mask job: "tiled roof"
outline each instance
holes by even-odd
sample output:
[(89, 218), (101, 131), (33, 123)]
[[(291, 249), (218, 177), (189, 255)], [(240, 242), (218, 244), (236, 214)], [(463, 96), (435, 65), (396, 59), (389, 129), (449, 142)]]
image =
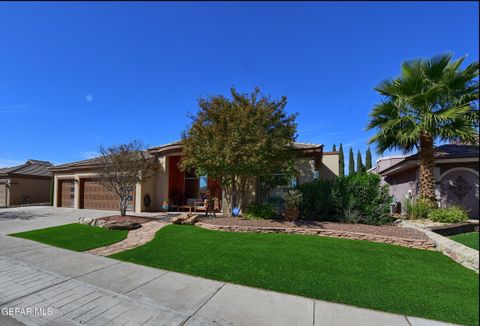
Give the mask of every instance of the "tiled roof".
[(50, 170), (54, 171), (60, 169), (69, 168), (73, 168), (90, 167), (95, 165), (100, 160), (97, 156), (97, 158), (93, 158), (79, 161), (72, 162), (54, 166)]
[[(323, 147), (323, 145), (321, 144), (308, 143), (300, 142), (294, 142), (293, 147), (296, 149), (309, 149)], [(157, 151), (166, 148), (181, 146), (183, 142), (179, 141), (174, 141), (176, 142), (173, 142), (154, 147), (149, 148), (148, 151)]]
[[(50, 168), (50, 171), (55, 171), (69, 169), (75, 169), (90, 168), (100, 163), (101, 158), (99, 157), (95, 157), (97, 158), (94, 158), (78, 161), (68, 163), (54, 166)], [(154, 157), (146, 151), (145, 150), (144, 154), (146, 158), (149, 158)]]
[(0, 175), (9, 175), (13, 174), (17, 175), (34, 176), (43, 176), (48, 177), (52, 175), (49, 168), (53, 166), (50, 162), (46, 161), (34, 160), (27, 160), (24, 164), (12, 167), (0, 168)]
[(294, 142), (293, 145), (294, 148), (297, 149), (309, 149), (322, 147), (325, 145), (321, 144), (310, 143), (298, 142)]
[[(99, 157), (90, 159), (68, 163), (54, 166), (49, 170), (56, 171), (74, 169), (90, 168), (96, 165), (99, 161)], [(152, 156), (149, 152), (155, 153), (162, 152), (173, 149), (177, 150), (181, 148), (182, 142), (180, 141), (173, 142), (149, 148), (146, 152), (147, 156)], [(317, 150), (323, 147), (323, 145), (310, 143), (295, 142), (293, 146), (295, 149), (304, 150)]]
[[(474, 145), (447, 144), (435, 147), (434, 157), (437, 159), (444, 158), (457, 158), (478, 157), (479, 155), (479, 147)], [(414, 160), (418, 159), (418, 153), (415, 154), (407, 157), (406, 156), (406, 160)]]
[[(479, 147), (475, 145), (451, 144), (446, 144), (436, 147), (434, 150), (434, 159), (448, 159), (471, 158), (479, 158)], [(397, 163), (382, 170), (380, 174), (388, 174), (397, 169), (401, 167), (408, 162), (414, 161), (418, 160), (418, 153), (408, 156), (404, 159)]]

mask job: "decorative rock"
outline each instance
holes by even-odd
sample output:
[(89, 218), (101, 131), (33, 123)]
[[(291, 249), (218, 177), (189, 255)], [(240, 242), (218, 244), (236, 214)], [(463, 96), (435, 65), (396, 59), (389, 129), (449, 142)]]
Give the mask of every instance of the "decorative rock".
[(308, 228), (293, 228), (271, 227), (223, 225), (216, 225), (200, 222), (195, 225), (207, 229), (223, 231), (244, 232), (269, 233), (276, 233), (299, 234), (323, 236), (359, 240), (365, 240), (375, 242), (384, 243), (427, 250), (434, 250), (435, 246), (435, 242), (428, 239), (420, 239), (398, 238), (371, 234), (367, 234), (345, 231)]
[(81, 217), (78, 219), (78, 223), (81, 224), (90, 225), (95, 221), (91, 218)]
[(424, 233), (432, 242), (436, 243), (435, 249), (467, 268), (473, 270), (478, 273), (479, 271), (479, 252), (462, 244), (445, 237), (415, 223), (408, 221), (403, 221), (401, 226), (406, 227), (412, 228)]
[(179, 216), (172, 218), (172, 223), (174, 224), (187, 225), (185, 224), (193, 225), (198, 222), (199, 216), (194, 214), (190, 214), (186, 213), (188, 214), (183, 214)]
[(143, 226), (140, 225), (142, 224), (136, 223), (130, 223), (122, 222), (118, 223), (112, 222), (110, 223), (105, 223), (103, 227), (109, 230), (133, 230), (138, 229)]
[(102, 227), (106, 224), (106, 221), (101, 219), (96, 219), (89, 225), (93, 226)]

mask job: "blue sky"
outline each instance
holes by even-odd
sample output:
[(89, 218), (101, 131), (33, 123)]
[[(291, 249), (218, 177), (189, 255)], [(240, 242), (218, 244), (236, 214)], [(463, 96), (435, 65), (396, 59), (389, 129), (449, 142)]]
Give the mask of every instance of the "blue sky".
[(138, 139), (151, 146), (177, 140), (188, 124), (187, 114), (195, 111), (198, 97), (228, 93), (231, 85), (243, 92), (250, 92), (256, 84), (273, 97), (288, 96), (288, 111), (298, 112), (298, 140), (325, 144), (328, 151), (334, 143), (344, 142), (346, 154), (350, 146), (363, 152), (371, 132), (364, 131), (370, 109), (382, 98), (372, 89), (381, 80), (398, 74), (402, 60), (452, 51), (457, 56), (468, 54), (467, 64), (479, 58), (478, 2), (378, 3), (286, 3), (127, 3), (0, 3), (0, 123), (2, 130), (0, 141), (0, 167), (15, 164), (31, 158), (61, 163), (89, 158), (97, 151), (98, 146)]

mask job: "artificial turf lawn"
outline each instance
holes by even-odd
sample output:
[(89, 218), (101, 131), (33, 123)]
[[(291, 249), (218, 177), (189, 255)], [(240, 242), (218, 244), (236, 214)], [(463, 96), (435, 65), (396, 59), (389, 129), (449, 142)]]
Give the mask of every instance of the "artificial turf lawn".
[(39, 242), (59, 247), (76, 251), (85, 251), (115, 243), (123, 240), (127, 237), (128, 231), (124, 230), (107, 230), (103, 228), (90, 226), (74, 223), (76, 224), (70, 224), (24, 232), (12, 234), (10, 234), (11, 236), (33, 240)]
[(169, 225), (158, 231), (154, 239), (145, 245), (113, 255), (112, 258), (208, 278), (309, 297), (402, 314), (472, 325), (478, 325), (479, 281), (477, 274), (452, 261), (441, 253), (370, 242), (301, 235), (241, 233), (213, 231), (191, 226)]
[(451, 237), (449, 238), (464, 245), (474, 249), (479, 250), (479, 233), (477, 232), (468, 232), (470, 233), (459, 234)]

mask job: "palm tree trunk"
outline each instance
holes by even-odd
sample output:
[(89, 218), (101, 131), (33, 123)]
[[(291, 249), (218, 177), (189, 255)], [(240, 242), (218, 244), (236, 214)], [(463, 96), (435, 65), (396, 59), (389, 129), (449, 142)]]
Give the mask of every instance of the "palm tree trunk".
[(419, 163), (419, 170), (420, 192), (420, 197), (428, 201), (433, 205), (436, 205), (435, 186), (435, 181), (433, 173), (434, 161), (434, 151), (433, 140), (432, 136), (426, 133), (423, 133), (420, 138)]

